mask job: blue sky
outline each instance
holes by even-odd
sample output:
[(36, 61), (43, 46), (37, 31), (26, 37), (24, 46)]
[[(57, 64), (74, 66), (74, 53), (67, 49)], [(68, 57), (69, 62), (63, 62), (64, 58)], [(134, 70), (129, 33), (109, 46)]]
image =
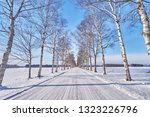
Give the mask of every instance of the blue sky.
[[(125, 45), (127, 53), (129, 59), (129, 63), (139, 63), (150, 64), (150, 58), (147, 54), (147, 51), (144, 42), (144, 40), (141, 33), (142, 33), (142, 29), (141, 25), (138, 26), (134, 28), (129, 27), (122, 24), (122, 29), (124, 40)], [(80, 24), (80, 23), (84, 16), (84, 11), (80, 8), (76, 6), (74, 0), (64, 0), (65, 3), (63, 7), (63, 17), (67, 19), (68, 23), (68, 28), (70, 31), (74, 31), (75, 30), (77, 25)], [(116, 46), (111, 49), (108, 49), (106, 52), (106, 59), (111, 63), (120, 63), (122, 62), (120, 54), (120, 50), (119, 43), (116, 43)]]
[(83, 18), (84, 14), (84, 10), (80, 8), (75, 5), (76, 4), (74, 0), (63, 0), (64, 2), (63, 10), (62, 15), (65, 19), (67, 19), (68, 26), (67, 24), (68, 27), (67, 27), (70, 31), (74, 31), (75, 30), (77, 25), (79, 25), (81, 21)]
[[(141, 25), (137, 26), (136, 28), (132, 28), (123, 24), (122, 25), (122, 29), (125, 45), (127, 53), (128, 59), (129, 59), (129, 63), (139, 63), (150, 64), (150, 58), (147, 54), (147, 51), (144, 42), (144, 40), (141, 33), (142, 33), (142, 29)], [(75, 5), (75, 0), (62, 0), (64, 1), (64, 5), (62, 9), (62, 16), (66, 19), (68, 23), (67, 24), (67, 29), (73, 32), (80, 23), (81, 21), (84, 17), (84, 10), (80, 8)], [(109, 63), (122, 63), (122, 59), (121, 59), (119, 43), (116, 43), (115, 47), (114, 47), (110, 49), (106, 50), (106, 62)], [(50, 64), (51, 58), (48, 57), (50, 56), (46, 54), (46, 55), (44, 58), (44, 63), (46, 64)], [(75, 44), (72, 46), (75, 53), (77, 53), (76, 45)], [(39, 60), (35, 60), (34, 63), (39, 63)], [(37, 51), (37, 55), (39, 52), (40, 51)], [(98, 64), (100, 64), (100, 62), (98, 59), (99, 62)], [(0, 55), (1, 57), (1, 53)], [(97, 58), (99, 59), (101, 58)]]

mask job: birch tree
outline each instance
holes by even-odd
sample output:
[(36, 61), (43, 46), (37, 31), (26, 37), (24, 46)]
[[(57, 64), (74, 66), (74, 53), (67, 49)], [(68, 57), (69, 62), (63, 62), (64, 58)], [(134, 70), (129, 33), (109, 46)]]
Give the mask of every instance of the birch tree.
[(106, 73), (105, 58), (105, 54), (104, 49), (105, 51), (104, 43), (104, 39), (102, 39), (103, 35), (103, 31), (105, 33), (104, 31), (106, 31), (104, 28), (104, 24), (106, 20), (106, 18), (102, 18), (105, 16), (99, 15), (97, 13), (96, 17), (95, 15), (93, 16), (92, 14), (93, 18), (93, 22), (94, 20), (93, 24), (96, 30), (99, 42), (99, 43), (101, 50), (101, 58), (103, 69), (103, 75), (107, 74)]
[(58, 72), (59, 64), (59, 56), (57, 50), (57, 46), (56, 48), (56, 67), (55, 72)]
[[(78, 40), (78, 45), (83, 46), (84, 44), (84, 48), (87, 54), (89, 54), (90, 59), (91, 60), (87, 62), (90, 62), (90, 71), (92, 66), (91, 63), (92, 63), (91, 58), (93, 55), (94, 59), (94, 71), (97, 72), (97, 57), (99, 53), (102, 53), (102, 58), (103, 70), (103, 74), (106, 74), (105, 59), (104, 54), (104, 50), (107, 48), (112, 46), (114, 42), (113, 36), (110, 32), (108, 28), (106, 29), (105, 25), (104, 25), (107, 20), (104, 14), (102, 14), (95, 12), (93, 13), (89, 12), (88, 14), (81, 23), (78, 27), (76, 33), (78, 34), (78, 38), (76, 37)], [(88, 67), (88, 64), (87, 65)]]
[(91, 13), (89, 15), (90, 20), (88, 20), (92, 23), (90, 23), (93, 27), (95, 31), (95, 35), (97, 35), (98, 41), (100, 47), (101, 59), (103, 71), (103, 75), (106, 75), (106, 71), (105, 58), (105, 51), (106, 49), (111, 47), (114, 46), (115, 42), (116, 42), (115, 37), (116, 39), (116, 33), (113, 32), (112, 34), (112, 31), (111, 26), (110, 28), (107, 24), (108, 19), (107, 21), (107, 17), (108, 18), (104, 13), (100, 13), (96, 11), (91, 9), (90, 11)]
[[(146, 0), (123, 0), (121, 1), (117, 1), (120, 2), (131, 3), (131, 6), (137, 5), (136, 6), (138, 7), (136, 8), (134, 10), (133, 8), (135, 7), (131, 7), (131, 12), (130, 10), (131, 14), (133, 11), (137, 11), (136, 10), (137, 9), (138, 14), (139, 14), (140, 21), (142, 25), (143, 32), (142, 33), (145, 43), (147, 50), (148, 55), (150, 55), (150, 23), (148, 15), (148, 12), (145, 7), (145, 4), (148, 4), (149, 6), (150, 2)], [(135, 21), (135, 18), (134, 19)]]
[(85, 48), (84, 42), (83, 44), (82, 42), (82, 46), (79, 47), (79, 49), (77, 59), (77, 66), (82, 68), (86, 67), (87, 63), (86, 65), (86, 61), (88, 58), (88, 54)]
[(66, 59), (70, 51), (70, 41), (68, 37), (68, 33), (66, 32), (61, 36), (63, 37), (59, 38), (59, 41), (57, 47), (57, 52), (60, 58), (61, 62), (61, 70), (65, 70), (66, 68)]
[(68, 67), (68, 68), (72, 68), (76, 66), (75, 58), (73, 53), (69, 53), (66, 59), (66, 60)]
[[(3, 29), (0, 30), (7, 32), (7, 41), (8, 39), (7, 43), (6, 50), (5, 50), (2, 58), (2, 62), (0, 68), (0, 86), (2, 83), (3, 79), (7, 65), (11, 51), (12, 51), (12, 47), (15, 33), (15, 24), (17, 21), (20, 16), (21, 18), (21, 15), (25, 12), (29, 10), (33, 10), (34, 9), (31, 4), (31, 1), (29, 0), (19, 0), (21, 1), (13, 0), (0, 0), (0, 15), (3, 15), (1, 16), (6, 17), (2, 20), (4, 21), (6, 25), (2, 27), (4, 28)], [(4, 24), (2, 23), (1, 23), (2, 25)], [(9, 27), (7, 28), (4, 27)]]
[(99, 39), (98, 41), (97, 37), (95, 37), (91, 40), (93, 41), (92, 44), (92, 48), (91, 48), (93, 52), (94, 58), (94, 72), (97, 72), (97, 59), (99, 52)]
[(54, 32), (52, 37), (51, 35), (49, 42), (47, 42), (46, 47), (48, 50), (47, 50), (52, 56), (52, 71), (50, 72), (54, 73), (54, 69), (56, 57), (56, 48), (58, 41), (58, 39), (60, 35), (58, 34), (60, 34), (60, 30), (55, 30), (55, 32)]
[(137, 0), (137, 3), (136, 3), (138, 7), (138, 12), (140, 16), (141, 21), (143, 28), (143, 33), (142, 33), (144, 38), (147, 49), (147, 52), (149, 56), (150, 54), (150, 28), (149, 19), (147, 13), (145, 9), (144, 3), (142, 3), (146, 0)]
[[(93, 56), (92, 52), (93, 52), (91, 48), (92, 47), (92, 43), (93, 33), (91, 29), (92, 29), (91, 25), (88, 24), (88, 20), (90, 19), (86, 19), (87, 17), (82, 21), (81, 22), (77, 28), (77, 29), (74, 35), (80, 49), (79, 48), (79, 54), (82, 53), (86, 54), (85, 55), (85, 56), (80, 58), (84, 59), (82, 58), (86, 59), (84, 61), (86, 64), (88, 70), (89, 68), (91, 72), (92, 70), (92, 54)], [(84, 51), (82, 50), (84, 48)], [(81, 47), (84, 46), (83, 48)], [(80, 52), (80, 50), (81, 48), (81, 51)]]
[(120, 2), (119, 0), (102, 1), (100, 0), (78, 0), (79, 4), (85, 7), (92, 8), (96, 9), (104, 13), (108, 16), (113, 20), (115, 24), (117, 29), (119, 42), (120, 46), (120, 50), (122, 58), (122, 59), (124, 66), (126, 75), (125, 76), (126, 81), (130, 81), (132, 80), (131, 77), (129, 68), (128, 61), (126, 53), (126, 51), (124, 43), (124, 39), (122, 34), (121, 25), (121, 12), (122, 6), (124, 2)]
[(46, 46), (48, 48), (48, 52), (52, 55), (52, 73), (54, 73), (55, 62), (59, 63), (57, 62), (57, 58), (58, 59), (56, 55), (58, 53), (57, 50), (57, 46), (59, 39), (59, 37), (60, 39), (62, 34), (63, 36), (63, 33), (65, 25), (65, 20), (60, 17), (56, 17), (59, 18), (57, 20), (59, 21), (57, 21), (55, 26), (54, 26), (52, 30), (54, 31), (52, 31), (53, 33), (49, 38), (46, 43), (47, 43)]
[(93, 25), (91, 24), (93, 24), (92, 19), (92, 17), (88, 16), (85, 18), (85, 22), (84, 22), (86, 26), (84, 29), (84, 30), (88, 30), (86, 29), (87, 27), (89, 32), (87, 33), (90, 38), (88, 38), (90, 39), (86, 38), (85, 42), (88, 42), (92, 45), (90, 46), (89, 46), (92, 52), (94, 59), (94, 72), (97, 72), (97, 59), (99, 52), (100, 54), (99, 42), (98, 38), (97, 33), (95, 30)]
[(24, 63), (27, 63), (29, 67), (28, 78), (29, 80), (32, 76), (31, 75), (31, 71), (32, 61), (35, 56), (33, 56), (33, 49), (35, 48), (35, 44), (36, 38), (34, 36), (36, 31), (32, 28), (34, 27), (29, 26), (31, 27), (26, 27), (26, 29), (22, 29), (18, 31), (17, 30), (17, 35), (15, 39), (14, 38), (14, 42), (13, 46), (14, 46), (11, 56), (13, 57), (13, 59), (20, 61)]
[(46, 43), (46, 39), (50, 37), (51, 36), (53, 32), (53, 28), (55, 24), (56, 20), (57, 22), (58, 13), (60, 6), (61, 1), (59, 0), (53, 1), (55, 0), (46, 0), (44, 1), (39, 1), (38, 4), (42, 5), (40, 6), (44, 6), (46, 7), (42, 7), (38, 9), (37, 10), (33, 17), (34, 17), (34, 20), (32, 21), (31, 22), (35, 24), (37, 30), (39, 35), (37, 36), (39, 36), (40, 48), (40, 60), (38, 74), (37, 76), (40, 77), (42, 76), (42, 69), (44, 53)]
[[(150, 2), (146, 0), (122, 0), (118, 1), (114, 0), (111, 2), (119, 2), (130, 3), (128, 2), (132, 3), (131, 6), (137, 5), (136, 6), (138, 7), (136, 8), (139, 15), (140, 21), (141, 22), (143, 29), (142, 27), (143, 31), (142, 34), (144, 39), (147, 50), (148, 55), (150, 55), (150, 24), (148, 15), (148, 11), (146, 9), (144, 4), (150, 4)], [(131, 8), (131, 12), (135, 11), (135, 9)]]
[[(150, 55), (150, 25), (148, 13), (150, 11), (148, 11), (150, 3), (148, 0), (123, 0), (121, 1), (127, 4), (126, 6), (130, 8), (127, 9), (129, 9), (129, 13), (126, 13), (128, 21), (129, 21), (129, 20), (133, 22), (130, 24), (136, 24), (138, 20), (139, 22), (140, 20), (140, 22), (142, 25), (143, 32), (142, 33), (145, 43), (147, 50), (148, 55)], [(146, 9), (146, 5), (148, 5), (148, 9)], [(130, 6), (132, 7), (129, 7)]]
[[(107, 19), (103, 20), (103, 16), (97, 18), (97, 14), (94, 13), (93, 15), (89, 16), (89, 20), (90, 22), (89, 23), (94, 27), (92, 28), (96, 31), (94, 32), (95, 34), (96, 39), (93, 39), (96, 41), (94, 42), (93, 41), (93, 50), (95, 61), (95, 72), (97, 72), (96, 67), (96, 63), (97, 59), (96, 61), (97, 54), (99, 53), (99, 47), (100, 47), (102, 55), (101, 54), (102, 58), (103, 72), (103, 74), (106, 74), (105, 59), (104, 51), (103, 42), (102, 37), (101, 39), (102, 35), (101, 36), (102, 32), (104, 29), (103, 25), (104, 21), (107, 21), (105, 20)], [(95, 46), (96, 45), (94, 50), (94, 44), (95, 42)]]

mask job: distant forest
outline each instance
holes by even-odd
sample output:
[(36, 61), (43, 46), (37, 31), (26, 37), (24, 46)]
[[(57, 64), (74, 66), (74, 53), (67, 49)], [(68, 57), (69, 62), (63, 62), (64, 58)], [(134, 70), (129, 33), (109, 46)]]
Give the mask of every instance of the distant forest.
[[(30, 66), (27, 64), (23, 66), (15, 65), (7, 65), (7, 68), (27, 68)], [(133, 67), (150, 67), (150, 65), (138, 64), (131, 64), (128, 66)], [(106, 67), (124, 67), (123, 64), (106, 64)], [(34, 64), (33, 66), (32, 64), (32, 68), (37, 68), (40, 66), (38, 64)], [(52, 65), (46, 65), (48, 64), (41, 66), (43, 67), (52, 67)], [(102, 65), (97, 65), (97, 67), (102, 67)], [(59, 67), (62, 67), (60, 64)], [(55, 65), (54, 65), (55, 67), (57, 66)], [(86, 65), (85, 67), (87, 67)], [(94, 65), (93, 66), (94, 68)]]

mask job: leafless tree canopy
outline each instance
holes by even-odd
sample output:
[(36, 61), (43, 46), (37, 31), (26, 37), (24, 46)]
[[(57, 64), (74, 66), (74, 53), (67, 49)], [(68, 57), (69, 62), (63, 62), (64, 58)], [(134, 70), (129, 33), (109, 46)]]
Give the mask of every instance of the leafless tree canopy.
[[(23, 62), (29, 66), (29, 78), (31, 78), (31, 70), (34, 57), (39, 58), (39, 68), (37, 76), (40, 77), (42, 76), (42, 70), (45, 53), (49, 51), (49, 60), (51, 60), (50, 64), (52, 64), (52, 73), (54, 73), (54, 68), (56, 72), (60, 66), (62, 70), (63, 69), (76, 66), (76, 64), (80, 67), (92, 70), (92, 66), (94, 65), (94, 71), (97, 72), (97, 63), (102, 63), (103, 69), (103, 74), (106, 74), (105, 57), (105, 53), (109, 47), (113, 47), (117, 43), (120, 47), (120, 51), (125, 71), (125, 78), (128, 82), (132, 80), (128, 63), (128, 59), (126, 51), (126, 46), (124, 42), (125, 38), (123, 32), (122, 27), (128, 23), (131, 26), (135, 25), (138, 22), (142, 27), (142, 33), (148, 55), (150, 55), (150, 22), (149, 24), (150, 11), (149, 7), (150, 3), (148, 0), (76, 0), (77, 4), (81, 7), (86, 10), (85, 16), (81, 22), (77, 27), (75, 32), (70, 33), (66, 28), (66, 20), (62, 17), (61, 12), (63, 3), (62, 0), (0, 0), (0, 58), (1, 62), (0, 67), (0, 84), (1, 86), (7, 66), (7, 65), (10, 60), (17, 59), (17, 61)], [(72, 45), (71, 38), (75, 38), (77, 43), (78, 48), (78, 52), (77, 56), (72, 51)], [(34, 49), (39, 50), (39, 56), (34, 55)], [(101, 59), (97, 59), (100, 55)], [(77, 57), (77, 64), (75, 58)]]

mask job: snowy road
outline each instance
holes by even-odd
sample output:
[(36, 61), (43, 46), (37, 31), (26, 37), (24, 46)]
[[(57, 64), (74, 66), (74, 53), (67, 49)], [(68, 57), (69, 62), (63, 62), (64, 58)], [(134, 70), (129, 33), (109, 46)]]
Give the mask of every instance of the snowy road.
[(37, 85), (34, 86), (26, 90), (20, 92), (16, 94), (9, 97), (8, 99), (31, 100), (102, 100), (111, 99), (109, 100), (118, 99), (133, 99), (135, 98), (128, 96), (130, 95), (125, 94), (111, 85), (111, 83), (105, 83), (100, 80), (101, 79), (97, 79), (92, 75), (90, 75), (87, 73), (88, 71), (83, 70), (79, 68), (74, 68), (60, 75), (41, 84)]

